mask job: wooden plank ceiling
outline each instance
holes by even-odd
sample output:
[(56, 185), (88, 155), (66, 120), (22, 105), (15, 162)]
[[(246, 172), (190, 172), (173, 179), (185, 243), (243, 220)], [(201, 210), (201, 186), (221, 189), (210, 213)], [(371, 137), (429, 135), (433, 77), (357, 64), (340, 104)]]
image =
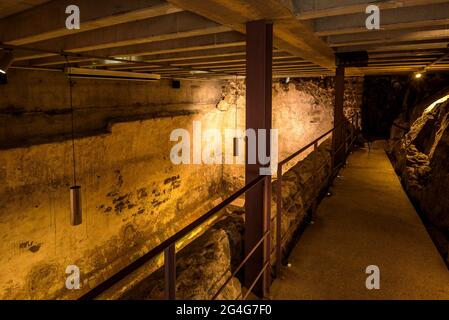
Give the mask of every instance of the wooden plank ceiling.
[[(372, 1), (350, 0), (134, 0), (77, 0), (81, 13), (81, 30), (69, 30), (65, 28), (65, 8), (73, 2), (69, 0), (55, 0), (51, 1), (33, 0), (22, 1), (2, 0), (0, 6), (0, 43), (7, 45), (28, 47), (38, 51), (15, 49), (15, 68), (45, 68), (61, 70), (68, 64), (65, 58), (57, 54), (61, 50), (82, 55), (78, 57), (69, 56), (69, 63), (73, 66), (127, 71), (157, 73), (168, 78), (198, 78), (243, 76), (245, 72), (245, 22), (265, 18), (274, 23), (274, 73), (276, 77), (299, 76), (322, 76), (334, 74), (334, 52), (365, 50), (369, 52), (370, 62), (368, 67), (348, 70), (350, 74), (377, 74), (403, 72), (430, 71), (449, 71), (449, 56), (445, 56), (449, 39), (449, 1), (433, 0)], [(365, 28), (366, 6), (375, 3), (381, 8), (381, 30), (370, 31)], [(112, 61), (107, 58), (131, 60), (126, 62)]]

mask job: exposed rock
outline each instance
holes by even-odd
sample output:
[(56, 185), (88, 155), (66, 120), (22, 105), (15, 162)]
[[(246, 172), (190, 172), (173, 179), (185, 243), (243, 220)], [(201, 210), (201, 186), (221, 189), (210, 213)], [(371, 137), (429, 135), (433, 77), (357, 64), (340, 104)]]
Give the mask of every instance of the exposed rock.
[[(409, 131), (402, 139), (392, 141), (391, 155), (395, 168), (403, 183), (406, 190), (413, 200), (427, 216), (435, 227), (441, 234), (433, 238), (437, 240), (440, 251), (444, 254), (447, 254), (449, 243), (449, 195), (448, 191), (449, 179), (449, 100), (426, 108), (421, 116), (412, 125)], [(446, 236), (446, 244), (441, 242)], [(422, 105), (417, 107), (422, 109)]]
[[(320, 145), (316, 153), (312, 152), (303, 160), (299, 162), (283, 175), (282, 188), (282, 202), (283, 214), (281, 220), (281, 226), (283, 242), (282, 243), (283, 255), (286, 255), (296, 232), (304, 225), (307, 212), (311, 207), (315, 199), (319, 197), (320, 192), (327, 186), (331, 163), (331, 140), (327, 140)], [(272, 203), (272, 214), (276, 212), (276, 184), (274, 181), (272, 194), (273, 198)], [(274, 224), (273, 228), (272, 243), (275, 244), (275, 239)], [(314, 172), (314, 165), (316, 155), (316, 166), (317, 172)]]
[[(244, 209), (236, 206), (228, 206), (226, 216), (217, 222), (214, 226), (180, 252), (177, 256), (177, 298), (190, 300), (205, 299), (211, 299), (219, 289), (231, 275), (244, 258)], [(297, 231), (304, 226), (307, 213), (322, 189), (326, 187), (330, 168), (331, 156), (331, 140), (327, 140), (320, 145), (316, 153), (312, 152), (306, 158), (295, 165), (283, 175), (282, 200), (283, 213), (281, 221), (282, 243), (282, 252), (284, 257), (287, 255)], [(164, 299), (164, 270), (160, 269), (136, 285), (122, 296), (121, 299)], [(233, 278), (217, 298), (220, 299), (236, 299), (242, 294), (242, 288), (238, 278)], [(276, 183), (273, 183), (272, 198), (272, 216), (276, 215)], [(272, 224), (272, 248), (276, 243), (276, 225)], [(314, 165), (322, 170), (314, 174)], [(272, 264), (276, 263), (273, 255)]]
[[(328, 77), (326, 78), (293, 78), (288, 83), (279, 80), (273, 81), (272, 100), (273, 118), (272, 127), (278, 130), (278, 155), (280, 160), (285, 159), (300, 148), (306, 145), (333, 127), (334, 97), (334, 78)], [(227, 119), (226, 127), (245, 130), (245, 114), (246, 102), (244, 81), (229, 80), (223, 87), (223, 99), (218, 103), (217, 108), (221, 110), (227, 110), (234, 115)], [(348, 77), (345, 86), (345, 95), (344, 114), (348, 117), (360, 113), (362, 101), (363, 77)], [(226, 191), (231, 192), (243, 187), (245, 183), (244, 174), (244, 166), (231, 166), (224, 166), (223, 173)], [(306, 157), (311, 148), (290, 163), (283, 169), (287, 170), (297, 162)]]
[[(231, 276), (231, 252), (227, 233), (223, 229), (210, 229), (191, 244), (177, 254), (177, 268), (176, 295), (177, 299), (186, 300), (210, 300), (225, 283), (227, 279)], [(160, 269), (142, 281), (120, 298), (125, 300), (132, 299), (143, 300), (164, 299), (164, 270)], [(238, 279), (233, 277), (216, 299), (234, 300), (238, 298), (242, 292), (240, 283)]]
[[(426, 106), (430, 104), (428, 98), (434, 96), (439, 91), (448, 85), (449, 78), (448, 74), (441, 73), (439, 74), (428, 74), (418, 81), (408, 75), (403, 75), (365, 76), (363, 99), (363, 130), (365, 137), (370, 138), (376, 137), (388, 138), (389, 132), (398, 139), (402, 138), (417, 118), (421, 116)], [(390, 130), (393, 124), (393, 131)]]
[(231, 262), (231, 268), (233, 272), (241, 262), (244, 256), (244, 245), (243, 241), (244, 233), (244, 210), (237, 208), (230, 208), (230, 212), (226, 217), (215, 224), (214, 227), (216, 229), (221, 229), (225, 231), (228, 237), (229, 242), (230, 246)]

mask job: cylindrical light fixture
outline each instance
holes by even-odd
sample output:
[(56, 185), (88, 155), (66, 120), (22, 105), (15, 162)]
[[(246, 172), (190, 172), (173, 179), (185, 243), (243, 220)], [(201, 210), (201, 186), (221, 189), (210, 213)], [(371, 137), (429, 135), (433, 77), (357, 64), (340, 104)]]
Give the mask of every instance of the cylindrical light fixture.
[[(71, 115), (71, 125), (72, 147), (73, 169), (73, 185), (70, 189), (71, 213), (71, 225), (74, 226), (80, 225), (82, 222), (82, 211), (81, 190), (81, 186), (77, 185), (76, 165), (75, 148), (75, 142), (74, 119), (73, 97), (72, 92), (72, 82), (70, 74), (68, 80), (69, 87), (69, 92)], [(70, 67), (69, 61), (66, 55), (67, 67)]]
[(239, 144), (239, 139), (238, 137), (234, 137), (233, 140), (233, 155), (234, 157), (238, 157), (240, 155), (239, 151), (239, 147), (238, 142)]
[(82, 213), (81, 192), (81, 187), (79, 186), (74, 186), (70, 188), (71, 213), (71, 223), (73, 226), (80, 225), (82, 222)]
[(13, 62), (14, 58), (13, 52), (10, 50), (1, 50), (0, 53), (0, 73), (5, 74)]

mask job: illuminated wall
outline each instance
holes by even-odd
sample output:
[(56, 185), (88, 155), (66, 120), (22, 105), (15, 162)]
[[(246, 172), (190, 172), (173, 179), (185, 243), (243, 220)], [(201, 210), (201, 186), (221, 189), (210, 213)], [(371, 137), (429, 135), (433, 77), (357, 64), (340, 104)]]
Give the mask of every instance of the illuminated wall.
[[(0, 86), (0, 227), (3, 240), (0, 246), (0, 298), (26, 298), (31, 299), (74, 298), (123, 267), (224, 199), (229, 192), (238, 188), (241, 182), (243, 166), (215, 165), (174, 165), (170, 160), (170, 151), (175, 142), (169, 142), (172, 129), (183, 128), (192, 133), (193, 121), (201, 121), (203, 129), (221, 129), (243, 127), (245, 110), (244, 83), (236, 84), (214, 81), (182, 81), (181, 89), (172, 89), (169, 80), (153, 83), (82, 80), (75, 81), (73, 88), (76, 137), (77, 177), (82, 189), (83, 223), (75, 227), (70, 225), (69, 187), (72, 183), (72, 146), (70, 138), (71, 129), (67, 79), (60, 73), (31, 72), (17, 71), (9, 74), (9, 84)], [(280, 128), (280, 158), (284, 157), (332, 127), (333, 88), (331, 79), (295, 80), (288, 85), (275, 81), (273, 89), (274, 128)], [(76, 265), (81, 269), (82, 291), (70, 291), (65, 288), (66, 268), (70, 265)], [(348, 85), (349, 96), (354, 98), (351, 108), (357, 109), (357, 86)], [(237, 118), (234, 104), (237, 99)], [(203, 148), (207, 146), (207, 141), (202, 141)]]

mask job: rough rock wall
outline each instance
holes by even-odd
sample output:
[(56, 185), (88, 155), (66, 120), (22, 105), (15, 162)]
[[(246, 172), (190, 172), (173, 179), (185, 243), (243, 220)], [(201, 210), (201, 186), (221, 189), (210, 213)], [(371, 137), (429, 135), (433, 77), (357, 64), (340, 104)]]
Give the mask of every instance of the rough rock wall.
[[(274, 81), (273, 86), (273, 122), (272, 127), (279, 130), (279, 160), (284, 159), (332, 128), (333, 124), (334, 92), (334, 78), (328, 77), (321, 79), (317, 78), (305, 79), (293, 79), (287, 84), (281, 81)], [(227, 127), (244, 130), (245, 124), (245, 85), (243, 81), (229, 81), (223, 88), (223, 95), (222, 100), (218, 105), (219, 110), (229, 110), (231, 114), (227, 118)], [(361, 112), (363, 88), (363, 78), (359, 77), (346, 78), (344, 113), (348, 117)], [(244, 167), (236, 165), (224, 165), (224, 177), (229, 189), (233, 189), (244, 186)], [(285, 170), (290, 168), (312, 151), (310, 150), (285, 166)]]
[[(390, 153), (394, 163), (396, 171), (401, 178), (404, 186), (410, 196), (426, 215), (430, 221), (431, 233), (440, 250), (447, 258), (449, 247), (449, 194), (448, 190), (449, 180), (449, 100), (443, 101), (444, 97), (439, 103), (426, 106), (422, 115), (413, 122), (410, 129), (403, 138), (390, 140)], [(441, 98), (441, 93), (433, 98), (436, 99)], [(416, 105), (419, 109), (423, 110), (422, 105)], [(449, 99), (449, 88), (446, 93)]]
[(416, 105), (423, 103), (426, 104), (425, 100), (447, 86), (449, 80), (449, 76), (444, 74), (427, 74), (418, 80), (411, 76), (396, 75), (390, 76), (365, 76), (363, 100), (363, 132), (366, 138), (377, 138), (388, 139), (390, 133), (390, 129), (394, 123), (395, 129), (402, 137), (405, 133), (400, 127), (404, 127), (408, 130), (410, 126), (418, 117), (422, 115), (423, 109), (419, 110)]

